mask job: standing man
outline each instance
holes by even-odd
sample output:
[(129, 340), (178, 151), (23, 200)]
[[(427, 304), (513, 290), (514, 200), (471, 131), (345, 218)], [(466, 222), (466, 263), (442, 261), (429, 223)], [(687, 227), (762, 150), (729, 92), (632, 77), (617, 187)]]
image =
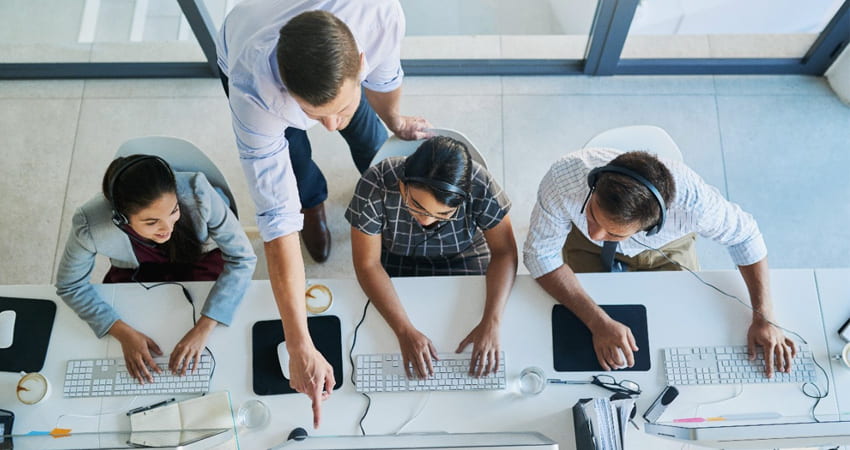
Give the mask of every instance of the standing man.
[(699, 270), (694, 245), (696, 233), (727, 247), (746, 284), (754, 312), (747, 337), (751, 360), (758, 345), (764, 348), (767, 377), (772, 376), (773, 368), (788, 373), (797, 346), (770, 322), (774, 320), (769, 289), (767, 249), (758, 227), (752, 216), (724, 198), (717, 189), (706, 184), (696, 173), (681, 162), (659, 159), (646, 152), (620, 152), (610, 149), (585, 149), (565, 155), (555, 163), (541, 181), (524, 250), (524, 262), (531, 274), (549, 294), (573, 312), (591, 331), (595, 353), (603, 369), (610, 370), (634, 364), (633, 352), (638, 350), (631, 329), (606, 314), (581, 287), (574, 273), (633, 270)]
[(388, 136), (376, 113), (396, 136), (406, 139), (423, 139), (430, 124), (422, 118), (401, 116), (399, 106), (403, 74), (400, 64), (400, 45), (405, 32), (404, 16), (398, 0), (249, 0), (239, 3), (226, 17), (218, 44), (218, 61), (229, 100), (240, 158), (256, 208), (256, 218), (264, 246), (273, 292), (286, 331), (292, 388), (309, 395), (313, 403), (314, 428), (320, 423), (320, 404), (330, 393), (335, 382), (332, 368), (314, 346), (307, 330), (304, 294), (305, 274), (298, 236), (300, 230), (310, 255), (319, 263), (328, 258), (331, 238), (325, 220), (323, 203), (327, 196), (326, 180), (312, 159), (306, 130), (319, 122), (330, 131), (338, 130), (349, 145), (354, 162), (361, 174)]

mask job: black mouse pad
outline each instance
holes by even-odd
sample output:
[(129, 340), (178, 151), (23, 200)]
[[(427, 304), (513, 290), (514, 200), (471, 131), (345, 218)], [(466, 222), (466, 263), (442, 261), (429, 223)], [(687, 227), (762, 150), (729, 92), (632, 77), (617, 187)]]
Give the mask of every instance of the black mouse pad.
[(0, 297), (0, 311), (13, 310), (16, 316), (13, 328), (13, 339), (11, 347), (0, 349), (0, 371), (17, 372), (38, 372), (43, 368), (56, 313), (56, 305), (54, 301), (37, 299)]
[[(555, 370), (561, 372), (570, 371), (591, 371), (598, 372), (603, 370), (599, 364), (592, 343), (592, 337), (589, 329), (572, 312), (562, 305), (554, 305), (552, 313), (553, 359)], [(646, 309), (644, 305), (600, 305), (603, 310), (614, 319), (630, 327), (639, 350), (634, 353), (635, 359), (635, 365), (630, 368), (618, 369), (626, 371), (648, 371), (651, 367), (651, 354), (648, 341), (647, 320)]]
[[(258, 395), (270, 395), (292, 393), (297, 392), (290, 387), (289, 380), (282, 375), (277, 351), (277, 347), (285, 338), (281, 320), (256, 321), (252, 329), (252, 349), (253, 391)], [(339, 318), (334, 315), (309, 317), (307, 320), (309, 332), (316, 347), (333, 367), (335, 382), (334, 390), (341, 388), (343, 379), (341, 335)]]

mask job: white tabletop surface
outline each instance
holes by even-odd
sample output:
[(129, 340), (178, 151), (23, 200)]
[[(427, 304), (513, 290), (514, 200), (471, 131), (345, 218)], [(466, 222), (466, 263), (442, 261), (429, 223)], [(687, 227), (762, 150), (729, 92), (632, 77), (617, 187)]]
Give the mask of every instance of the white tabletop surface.
[[(548, 376), (584, 381), (595, 373), (555, 373), (553, 369), (550, 316), (554, 301), (528, 276), (519, 276), (502, 320), (502, 340), (509, 387), (506, 391), (372, 394), (372, 406), (364, 425), (367, 433), (394, 433), (427, 400), (419, 417), (405, 428), (405, 432), (539, 431), (559, 442), (562, 449), (574, 449), (571, 408), (578, 398), (610, 394), (595, 386), (548, 385), (543, 393), (534, 397), (521, 397), (515, 383), (520, 371), (527, 366), (540, 366)], [(251, 326), (257, 321), (278, 318), (268, 281), (254, 281), (231, 326), (216, 328), (208, 341), (217, 363), (211, 390), (230, 390), (235, 411), (244, 401), (259, 398), (271, 406), (271, 424), (259, 431), (239, 432), (242, 449), (265, 448), (282, 442), (293, 427), (304, 427), (312, 435), (350, 435), (359, 433), (357, 424), (366, 402), (349, 381), (351, 370), (347, 358), (353, 332), (366, 300), (355, 280), (309, 280), (328, 285), (334, 293), (334, 304), (327, 313), (341, 317), (345, 381), (323, 405), (321, 428), (313, 431), (309, 398), (300, 394), (256, 397), (251, 387)], [(638, 381), (644, 392), (638, 400), (639, 417), (665, 385), (660, 348), (676, 346), (701, 346), (744, 344), (751, 313), (746, 308), (708, 288), (686, 272), (579, 275), (584, 287), (599, 304), (644, 304), (647, 308), (652, 368), (649, 372), (620, 372), (613, 376)], [(123, 411), (152, 403), (168, 396), (63, 399), (60, 392), (67, 359), (122, 356), (119, 343), (110, 337), (100, 340), (57, 298), (49, 286), (0, 286), (0, 295), (55, 299), (58, 304), (57, 318), (43, 372), (53, 384), (53, 395), (37, 406), (19, 405), (13, 391), (19, 375), (0, 372), (0, 405), (16, 412), (15, 433), (63, 427), (84, 431), (127, 429), (130, 424)], [(778, 323), (803, 335), (820, 362), (837, 352), (839, 343), (830, 335), (850, 313), (846, 281), (850, 271), (817, 271), (817, 284), (814, 270), (772, 270), (771, 283)], [(479, 320), (484, 300), (484, 277), (399, 278), (393, 281), (414, 324), (432, 340), (439, 351), (450, 352)], [(796, 384), (746, 385), (736, 399), (697, 406), (734, 396), (735, 386), (688, 386), (680, 388), (680, 396), (660, 419), (768, 411), (790, 416), (806, 416), (812, 404)], [(100, 288), (126, 322), (152, 337), (167, 354), (191, 325), (191, 308), (176, 286), (163, 286), (147, 292), (137, 285), (109, 285)], [(371, 305), (353, 353), (398, 352), (396, 337)], [(737, 271), (704, 272), (700, 276), (748, 302), (744, 283)], [(850, 370), (831, 364), (840, 386), (818, 405), (818, 414), (838, 414), (837, 393), (850, 392)], [(661, 440), (630, 428), (629, 448), (681, 449), (681, 443)], [(186, 283), (200, 307), (211, 283)], [(830, 319), (824, 332), (821, 304)]]
[[(838, 330), (850, 317), (850, 269), (818, 269), (816, 272), (817, 286), (823, 312), (826, 340), (830, 356), (840, 354), (844, 346), (849, 344), (838, 335)], [(850, 420), (850, 368), (844, 366), (841, 361), (830, 360), (831, 376), (835, 384), (831, 385), (835, 390), (843, 420)]]

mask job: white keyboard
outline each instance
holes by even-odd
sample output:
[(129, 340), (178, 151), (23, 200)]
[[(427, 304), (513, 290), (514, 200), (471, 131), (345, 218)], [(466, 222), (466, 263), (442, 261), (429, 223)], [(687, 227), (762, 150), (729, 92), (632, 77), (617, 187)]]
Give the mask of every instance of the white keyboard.
[(496, 373), (480, 377), (469, 376), (469, 370), (471, 353), (457, 353), (438, 354), (439, 360), (432, 361), (434, 375), (424, 379), (407, 379), (401, 354), (377, 354), (357, 355), (355, 361), (355, 380), (357, 392), (398, 392), (421, 391), (478, 390), (497, 390), (506, 388), (505, 366), (504, 352), (500, 352), (500, 366)]
[(749, 361), (747, 346), (718, 346), (714, 347), (684, 347), (664, 349), (665, 372), (668, 384), (675, 385), (778, 383), (794, 383), (815, 382), (817, 377), (811, 351), (806, 346), (799, 346), (797, 354), (792, 361), (791, 373), (785, 373), (774, 370), (772, 378), (766, 378), (764, 356), (761, 348), (758, 349), (755, 360)]
[(123, 359), (102, 359), (68, 360), (64, 384), (64, 397), (93, 397), (170, 394), (205, 393), (209, 391), (210, 378), (214, 367), (209, 355), (203, 352), (198, 369), (194, 374), (189, 372), (184, 376), (173, 375), (168, 368), (168, 357), (153, 358), (163, 373), (158, 374), (148, 369), (153, 377), (154, 383), (147, 382), (143, 385), (129, 375)]

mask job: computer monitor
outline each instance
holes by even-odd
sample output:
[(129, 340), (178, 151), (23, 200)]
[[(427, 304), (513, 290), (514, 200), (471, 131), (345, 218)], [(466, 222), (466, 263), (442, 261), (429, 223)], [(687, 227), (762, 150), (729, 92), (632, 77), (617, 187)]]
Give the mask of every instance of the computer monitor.
[(821, 422), (816, 422), (809, 418), (796, 417), (779, 419), (765, 423), (743, 422), (661, 423), (645, 424), (645, 433), (671, 439), (691, 442), (704, 447), (732, 449), (779, 448), (810, 446), (825, 446), (850, 445), (850, 421), (840, 421), (835, 415), (830, 418), (821, 418)]
[(454, 450), (558, 450), (558, 444), (540, 433), (532, 432), (494, 432), (490, 433), (410, 433), (394, 435), (354, 436), (330, 436), (308, 437), (301, 441), (290, 440), (273, 449), (290, 450), (348, 450), (413, 449), (422, 450), (450, 448)]
[(227, 442), (233, 437), (233, 430), (229, 428), (220, 429), (169, 431), (121, 432), (74, 433), (58, 436), (46, 435), (24, 435), (0, 436), (0, 450), (10, 449), (19, 450), (56, 450), (89, 449), (105, 450), (110, 449), (130, 449), (143, 448), (181, 450), (207, 449), (213, 446)]

